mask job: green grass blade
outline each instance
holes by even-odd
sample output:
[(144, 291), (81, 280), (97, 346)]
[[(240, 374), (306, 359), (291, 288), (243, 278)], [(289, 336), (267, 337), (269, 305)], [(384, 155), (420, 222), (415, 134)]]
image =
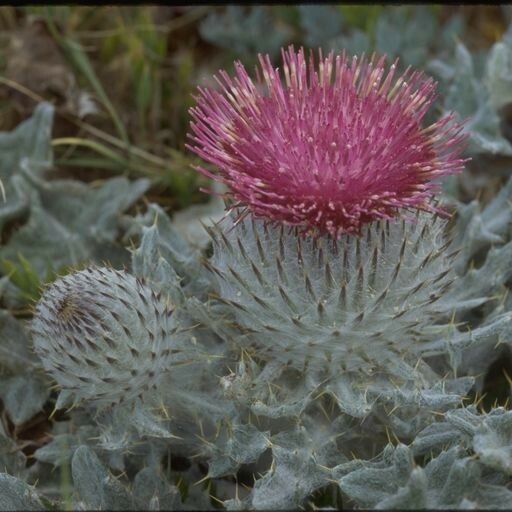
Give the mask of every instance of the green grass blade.
[(74, 66), (85, 77), (104, 106), (107, 110), (112, 119), (120, 138), (121, 138), (127, 147), (129, 144), (128, 134), (113, 105), (105, 91), (94, 70), (87, 55), (80, 44), (66, 36), (62, 36), (54, 25), (51, 14), (51, 8), (47, 9), (48, 14), (46, 18), (48, 28), (55, 40), (59, 43)]

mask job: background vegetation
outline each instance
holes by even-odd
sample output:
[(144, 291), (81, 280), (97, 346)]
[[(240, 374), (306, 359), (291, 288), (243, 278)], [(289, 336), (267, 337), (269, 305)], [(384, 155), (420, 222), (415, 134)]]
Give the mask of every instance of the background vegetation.
[[(401, 7), (365, 6), (302, 6), (235, 7), (97, 6), (0, 7), (0, 130), (8, 131), (31, 114), (37, 102), (45, 99), (58, 107), (53, 136), (55, 163), (59, 176), (69, 176), (89, 182), (119, 174), (148, 177), (152, 180), (151, 199), (172, 211), (206, 199), (198, 190), (198, 177), (190, 167), (195, 158), (184, 148), (188, 123), (187, 109), (193, 104), (193, 91), (198, 84), (212, 85), (212, 73), (221, 68), (232, 69), (233, 59), (240, 59), (250, 67), (255, 63), (257, 52), (271, 52), (277, 64), (280, 47), (292, 43), (309, 47), (346, 48), (350, 51), (382, 51), (393, 57), (399, 54), (406, 63), (421, 65), (446, 41), (435, 37), (445, 28), (447, 41), (461, 38), (471, 51), (485, 50), (502, 36), (507, 26), (507, 8), (498, 6), (405, 6)], [(395, 30), (394, 23), (405, 20), (404, 31)], [(407, 40), (415, 37), (412, 47)]]
[[(504, 245), (499, 260), (489, 248), (511, 241), (512, 231), (510, 164), (512, 153), (512, 9), (508, 6), (385, 6), (302, 5), (253, 7), (75, 6), (0, 8), (0, 180), (4, 184), (6, 201), (0, 196), (0, 438), (0, 467), (13, 475), (49, 461), (33, 453), (50, 445), (51, 436), (66, 420), (64, 411), (55, 413), (56, 393), (41, 384), (42, 377), (31, 371), (34, 359), (23, 323), (32, 316), (31, 304), (40, 297), (41, 285), (66, 272), (92, 262), (108, 261), (116, 266), (129, 265), (133, 239), (131, 229), (150, 221), (157, 207), (146, 213), (147, 203), (157, 203), (171, 216), (176, 229), (179, 217), (193, 208), (208, 208), (209, 197), (199, 189), (211, 185), (191, 168), (198, 159), (185, 149), (189, 110), (197, 85), (216, 86), (212, 76), (218, 69), (232, 70), (235, 58), (251, 68), (256, 64), (258, 52), (269, 52), (278, 67), (280, 48), (289, 44), (316, 49), (387, 54), (390, 60), (399, 57), (402, 68), (411, 65), (424, 70), (439, 80), (439, 98), (430, 116), (437, 117), (445, 110), (454, 110), (469, 121), (470, 142), (467, 153), (472, 159), (463, 175), (445, 181), (445, 195), (457, 211), (456, 242), (463, 246), (460, 274), (492, 269), (491, 278), (475, 280), (503, 286), (504, 292), (472, 312), (472, 329), (493, 321), (494, 310), (511, 309), (509, 264), (512, 245)], [(495, 359), (494, 345), (477, 369), (484, 382), (470, 398), (483, 412), (497, 406), (510, 407), (512, 364), (512, 350), (506, 346)], [(64, 463), (58, 488), (40, 482), (66, 503), (71, 476)], [(43, 100), (55, 106), (55, 116), (47, 107), (39, 105)], [(40, 481), (36, 468), (26, 481)], [(45, 129), (52, 125), (50, 152)], [(504, 269), (498, 280), (492, 273), (501, 265)], [(184, 495), (182, 482), (175, 482)], [(31, 117), (30, 124), (19, 124)]]

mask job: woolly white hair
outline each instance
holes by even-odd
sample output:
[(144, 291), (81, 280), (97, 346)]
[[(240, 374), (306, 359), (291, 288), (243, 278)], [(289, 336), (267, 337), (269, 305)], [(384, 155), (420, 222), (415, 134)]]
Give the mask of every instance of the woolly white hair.
[(350, 371), (391, 374), (403, 378), (411, 375), (421, 353), (422, 327), (432, 321), (435, 303), (449, 286), (454, 277), (451, 265), (452, 256), (446, 250), (451, 244), (442, 236), (447, 222), (436, 215), (418, 213), (415, 218), (404, 221), (378, 221), (364, 226), (361, 236), (344, 235), (339, 241), (328, 237), (306, 238), (298, 235), (296, 228), (274, 225), (248, 217), (238, 222), (229, 216), (212, 230), (214, 254), (207, 266), (217, 276), (219, 300), (231, 308), (239, 325), (247, 335), (240, 337), (239, 342), (246, 343), (260, 358), (278, 360), (301, 369), (308, 367), (327, 370), (332, 374)]

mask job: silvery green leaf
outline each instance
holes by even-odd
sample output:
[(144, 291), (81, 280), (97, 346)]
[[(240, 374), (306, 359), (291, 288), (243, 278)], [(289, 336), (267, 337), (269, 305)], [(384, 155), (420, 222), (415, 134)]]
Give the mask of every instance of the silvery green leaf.
[[(146, 189), (148, 185), (147, 179), (131, 183), (125, 178), (116, 178), (109, 180), (97, 189), (79, 182), (67, 180), (55, 181), (47, 183), (32, 177), (32, 184), (35, 188), (30, 190), (31, 205), (28, 222), (12, 234), (7, 245), (0, 248), (0, 258), (16, 261), (18, 254), (22, 254), (34, 267), (41, 276), (46, 276), (50, 269), (59, 270), (63, 267), (82, 263), (90, 260), (97, 261), (108, 260), (116, 266), (123, 262), (129, 253), (115, 242), (118, 235), (117, 222), (118, 216), (134, 202)], [(33, 250), (34, 239), (38, 241), (38, 251)]]
[(164, 425), (162, 419), (152, 413), (140, 404), (137, 404), (133, 412), (130, 416), (132, 425), (134, 426), (139, 435), (160, 438), (170, 438), (175, 437)]
[(118, 216), (132, 206), (147, 190), (150, 184), (149, 180), (145, 179), (130, 181), (123, 177), (116, 177), (106, 180), (100, 187), (93, 187), (76, 181), (62, 180), (45, 183), (38, 182), (42, 205), (49, 214), (60, 219), (71, 229), (85, 234), (93, 240), (99, 242), (113, 241), (118, 235)]
[(423, 468), (414, 466), (407, 447), (399, 446), (395, 449), (387, 447), (377, 461), (363, 463), (367, 467), (362, 468), (356, 463), (352, 471), (348, 470), (339, 480), (340, 489), (360, 506), (381, 509), (402, 509), (484, 508), (491, 508), (496, 505), (500, 508), (504, 508), (512, 494), (504, 485), (490, 484), (483, 481), (481, 467), (473, 457), (465, 457), (466, 451), (457, 446), (442, 452), (436, 457), (432, 458)]
[(35, 490), (24, 482), (13, 476), (4, 473), (0, 473), (0, 510), (6, 511), (29, 510), (46, 510)]
[[(471, 212), (471, 216), (466, 228), (463, 232), (466, 243), (462, 246), (462, 254), (459, 260), (459, 264), (466, 265), (474, 254), (479, 250), (492, 244), (502, 244), (504, 240), (500, 235), (492, 230), (491, 226), (488, 226), (481, 214), (476, 212), (475, 207), (478, 201), (474, 201), (467, 205), (461, 206), (461, 216), (467, 212)], [(497, 223), (503, 220), (503, 228), (506, 228), (509, 221), (507, 217), (508, 210), (504, 209), (496, 220)], [(461, 218), (461, 223), (464, 221)]]
[(476, 429), (480, 423), (482, 418), (478, 413), (475, 405), (463, 408), (457, 409), (447, 412), (445, 416), (446, 420), (451, 424), (457, 427), (463, 435), (470, 436), (474, 435)]
[(135, 219), (132, 229), (139, 232), (142, 238), (148, 232), (145, 250), (151, 251), (145, 263), (144, 256), (139, 249), (133, 263), (142, 272), (150, 269), (160, 264), (159, 258), (163, 258), (179, 277), (184, 287), (196, 281), (201, 270), (200, 259), (200, 252), (194, 249), (190, 245), (181, 235), (161, 207), (155, 204), (150, 204), (146, 213)]
[(503, 236), (512, 223), (512, 206), (511, 202), (512, 194), (512, 178), (509, 178), (506, 184), (501, 188), (496, 196), (485, 207), (481, 214), (482, 220), (486, 230), (494, 234), (494, 236)]
[(235, 474), (240, 465), (255, 462), (258, 458), (270, 445), (268, 437), (269, 433), (258, 430), (254, 425), (248, 424), (244, 425), (226, 425), (221, 435), (221, 439), (215, 443), (214, 456), (210, 458), (208, 476), (214, 478), (230, 474)]
[(479, 107), (479, 96), (481, 92), (481, 86), (475, 77), (475, 73), (471, 54), (461, 42), (457, 42), (455, 53), (455, 68), (454, 77), (445, 100), (445, 108), (451, 110), (455, 111), (463, 118), (471, 116), (476, 112)]
[[(215, 195), (205, 204), (193, 205), (177, 212), (173, 216), (173, 224), (176, 230), (191, 246), (202, 250), (206, 248), (211, 241), (211, 239), (204, 226), (210, 226), (220, 221), (225, 214), (225, 202), (219, 197)], [(220, 187), (216, 182), (212, 187), (213, 191), (220, 194), (225, 189)]]
[(122, 473), (126, 470), (126, 463), (125, 465), (126, 459), (125, 454), (122, 449), (115, 451), (108, 451), (105, 455), (105, 462), (108, 467), (112, 470), (118, 471)]
[(257, 509), (295, 509), (301, 506), (304, 500), (315, 490), (327, 483), (329, 475), (327, 469), (317, 465), (314, 455), (311, 450), (307, 434), (304, 428), (297, 428), (297, 430), (289, 432), (283, 431), (272, 437), (271, 442), (273, 461), (271, 468), (264, 476), (255, 482), (252, 492), (252, 506)]
[(76, 437), (71, 434), (61, 434), (56, 436), (47, 444), (40, 448), (34, 453), (34, 457), (41, 462), (46, 462), (56, 466), (60, 466), (70, 460), (73, 453), (74, 444), (76, 441)]
[[(419, 6), (409, 11), (404, 7), (396, 7), (391, 10), (385, 10), (378, 19), (375, 30), (375, 45), (381, 54), (386, 54), (391, 61), (400, 56), (400, 61), (407, 65), (420, 66), (424, 65), (430, 48), (438, 45), (439, 30), (438, 23), (428, 6)], [(402, 27), (401, 31), (396, 29)]]
[(442, 28), (442, 32), (440, 41), (441, 49), (446, 46), (452, 46), (457, 37), (459, 37), (462, 31), (463, 31), (464, 19), (460, 14), (453, 14), (446, 22)]
[(427, 479), (422, 468), (413, 469), (409, 480), (405, 486), (399, 489), (397, 493), (384, 499), (374, 507), (379, 510), (398, 509), (406, 509), (411, 510), (428, 508), (427, 485)]
[(8, 311), (0, 310), (0, 368), (14, 373), (25, 370), (34, 366), (37, 360), (30, 349), (30, 342), (27, 334), (21, 322), (13, 317)]
[(454, 246), (459, 247), (463, 250), (456, 261), (457, 270), (461, 274), (465, 269), (470, 259), (480, 250), (495, 244), (501, 245), (505, 242), (504, 237), (512, 223), (512, 208), (510, 200), (512, 196), (512, 178), (507, 183), (489, 203), (482, 210), (478, 201), (474, 200), (466, 204), (457, 202), (457, 222), (455, 231)]
[(430, 460), (424, 469), (428, 481), (429, 487), (439, 492), (445, 485), (449, 474), (454, 463), (463, 457), (466, 453), (464, 450), (457, 446), (451, 448), (440, 452), (438, 456)]
[(438, 423), (433, 423), (423, 430), (414, 440), (412, 446), (415, 454), (425, 454), (436, 448), (443, 446), (449, 446), (459, 441), (461, 434), (459, 429), (447, 422), (442, 422)]
[(481, 421), (481, 416), (477, 415), (474, 407), (449, 410), (445, 415), (443, 421), (431, 423), (417, 435), (412, 444), (412, 448), (415, 455), (424, 454), (436, 450), (456, 445), (467, 446), (471, 443), (473, 436)]
[(132, 504), (127, 492), (119, 481), (109, 473), (105, 466), (100, 461), (97, 456), (89, 447), (82, 445), (74, 453), (71, 466), (75, 491), (81, 500), (85, 503), (87, 508), (98, 510), (120, 510), (131, 508)]
[(314, 452), (315, 460), (318, 464), (330, 468), (348, 460), (346, 456), (343, 452), (343, 446), (346, 440), (340, 447), (337, 442), (339, 438), (343, 438), (345, 434), (349, 431), (354, 423), (353, 418), (342, 414), (333, 419), (326, 417), (320, 409), (314, 412), (316, 413), (308, 412), (302, 416), (301, 421), (307, 431), (311, 441), (311, 450)]
[(15, 425), (20, 425), (27, 421), (41, 411), (50, 394), (47, 384), (40, 379), (36, 374), (24, 374), (0, 381), (0, 396), (2, 399), (6, 410), (10, 418)]
[(226, 510), (239, 511), (247, 510), (250, 506), (251, 505), (244, 500), (242, 500), (236, 498), (234, 499), (224, 500), (223, 504), (226, 509)]
[(332, 474), (333, 478), (339, 480), (345, 476), (357, 470), (364, 469), (367, 467), (367, 462), (360, 459), (354, 459), (347, 462), (344, 462), (332, 468)]
[(382, 14), (377, 21), (375, 32), (375, 45), (381, 54), (386, 54), (389, 59), (394, 59), (397, 55), (402, 47), (403, 37), (403, 31), (395, 29), (398, 26), (405, 26), (407, 22), (403, 9), (391, 10)]
[[(429, 462), (425, 468), (414, 468), (411, 473), (408, 482), (398, 489), (396, 493), (382, 500), (376, 505), (375, 509), (413, 509), (424, 508), (433, 509), (456, 508), (492, 508), (497, 502), (499, 508), (503, 508), (512, 493), (503, 486), (490, 485), (482, 482), (480, 469), (478, 463), (471, 458), (461, 458), (465, 453), (457, 448), (453, 448), (440, 454)], [(499, 503), (496, 498), (504, 499)]]
[(50, 143), (54, 111), (53, 106), (47, 103), (41, 103), (35, 109), (32, 117), (23, 122), (15, 129), (8, 133), (0, 132), (0, 153), (2, 157), (0, 163), (0, 179), (5, 190), (6, 202), (0, 197), (0, 232), (7, 221), (25, 216), (30, 203), (29, 199), (17, 185), (15, 179), (19, 175), (22, 165), (35, 173), (40, 174), (51, 166), (52, 156), (52, 151)]
[(476, 432), (473, 439), (473, 447), (479, 458), (482, 463), (512, 476), (512, 412), (507, 412), (503, 414), (485, 417)]
[(139, 247), (132, 254), (132, 264), (133, 272), (138, 276), (147, 279), (155, 289), (168, 295), (174, 303), (179, 304), (183, 302), (184, 298), (180, 283), (181, 280), (175, 271), (168, 262), (162, 255), (159, 249), (159, 244), (160, 238), (157, 226), (155, 225), (148, 228), (144, 227), (141, 241)]
[(370, 39), (366, 33), (360, 30), (356, 29), (349, 34), (336, 37), (330, 40), (329, 45), (330, 47), (339, 51), (345, 50), (349, 55), (358, 55), (363, 53), (368, 53), (371, 45)]
[(147, 467), (138, 472), (134, 479), (132, 492), (135, 503), (140, 509), (147, 510), (182, 510), (183, 508), (179, 491), (175, 486), (170, 484), (163, 476), (160, 471), (153, 467)]
[(446, 478), (445, 483), (439, 495), (439, 501), (447, 505), (456, 506), (465, 498), (471, 495), (478, 484), (480, 477), (480, 470), (478, 465), (471, 459), (463, 459), (461, 460), (455, 460)]
[(270, 403), (265, 403), (260, 400), (256, 400), (250, 404), (250, 409), (254, 414), (276, 419), (279, 418), (299, 416), (307, 406), (310, 400), (310, 394), (305, 396), (292, 398), (284, 404), (278, 403), (274, 404)]
[(467, 129), (470, 131), (471, 137), (470, 151), (474, 153), (488, 153), (492, 155), (497, 155), (512, 156), (512, 144), (502, 135), (500, 118), (492, 106), (488, 97), (488, 92), (486, 91), (481, 94), (485, 97), (485, 100), (477, 110), (471, 114), (471, 118), (467, 125)]
[[(502, 509), (506, 510), (510, 509), (510, 504), (512, 501), (512, 492), (507, 487), (494, 485), (481, 484), (475, 493), (472, 503), (475, 510), (486, 508), (491, 510), (496, 509)], [(460, 508), (462, 508), (463, 499)]]
[(56, 403), (55, 408), (58, 409), (64, 409), (72, 407), (76, 401), (76, 397), (73, 392), (68, 390), (62, 389), (59, 393)]
[[(230, 5), (222, 13), (217, 9), (211, 10), (208, 16), (199, 24), (199, 33), (203, 39), (222, 48), (241, 53), (253, 53), (264, 52), (276, 55), (288, 35), (285, 29), (272, 23), (269, 9), (262, 6), (255, 6), (248, 8), (244, 6), (238, 6)], [(272, 31), (267, 29), (272, 25)], [(267, 37), (260, 37), (264, 33)]]
[[(50, 215), (37, 203), (37, 198), (32, 196), (31, 214), (28, 222), (12, 234), (8, 245), (0, 248), (0, 258), (15, 261), (19, 253), (29, 260), (40, 276), (46, 276), (50, 268), (60, 269), (66, 265), (75, 265), (87, 259), (89, 252), (86, 245), (76, 232), (70, 230), (57, 219)], [(38, 239), (38, 252), (33, 251), (34, 239)]]
[(474, 268), (466, 272), (463, 278), (455, 281), (453, 289), (449, 292), (448, 297), (457, 297), (458, 300), (462, 301), (479, 297), (489, 297), (497, 293), (505, 283), (509, 280), (512, 275), (512, 268), (508, 263), (512, 256), (512, 240), (506, 244), (498, 247), (493, 247), (489, 250), (484, 264), (479, 268)]
[(413, 467), (412, 455), (409, 449), (404, 445), (400, 445), (395, 448), (388, 447), (383, 454), (382, 460), (374, 463), (368, 463), (365, 468), (356, 469), (339, 479), (339, 485), (342, 492), (361, 506), (366, 507), (374, 507), (380, 502), (390, 496), (394, 495), (398, 489), (406, 484)]
[(97, 422), (100, 427), (99, 446), (104, 449), (110, 452), (114, 452), (127, 449), (131, 442), (133, 436), (131, 430), (131, 420), (130, 411), (121, 405), (108, 410), (101, 411), (98, 415)]
[(371, 404), (368, 403), (366, 389), (360, 383), (356, 382), (347, 375), (342, 374), (335, 380), (326, 387), (327, 391), (334, 397), (338, 405), (343, 412), (351, 416), (358, 418), (364, 418), (371, 410)]
[(299, 5), (298, 9), (300, 16), (300, 24), (305, 42), (310, 47), (316, 47), (325, 45), (329, 40), (339, 35), (343, 25), (343, 19), (340, 11), (336, 5)]
[[(452, 368), (456, 369), (464, 362), (465, 367), (469, 364), (470, 350), (474, 349), (478, 351), (483, 351), (487, 353), (492, 352), (500, 336), (506, 337), (512, 329), (512, 311), (498, 315), (487, 317), (485, 323), (474, 329), (468, 329), (464, 332), (453, 329), (447, 330), (445, 337), (426, 343), (424, 347), (426, 353), (447, 353)], [(475, 367), (472, 367), (471, 374), (476, 376), (480, 371), (475, 371)], [(480, 361), (479, 364), (485, 363), (485, 361)]]
[[(25, 159), (29, 159), (39, 163), (51, 162), (53, 155), (50, 143), (54, 112), (54, 107), (48, 103), (40, 103), (34, 110), (32, 117), (24, 121), (15, 129), (8, 133), (0, 132), (0, 151), (2, 155), (2, 161), (0, 165), (0, 178), (5, 179), (15, 171), (19, 169), (20, 162)], [(42, 171), (42, 168), (37, 169)]]
[(64, 433), (53, 435), (50, 442), (37, 449), (34, 453), (34, 458), (42, 462), (48, 463), (58, 467), (66, 463), (70, 462), (75, 450), (79, 446), (88, 442), (97, 435), (96, 428), (89, 426), (81, 426), (72, 433)]
[(473, 154), (488, 153), (495, 155), (512, 155), (512, 146), (508, 140), (504, 138), (501, 132), (500, 119), (491, 102), (488, 89), (483, 81), (478, 78), (478, 66), (476, 60), (462, 43), (458, 42), (456, 47), (455, 60), (455, 72), (447, 93), (444, 104), (445, 109), (455, 111), (463, 119), (468, 119), (464, 127), (470, 134), (470, 143), (469, 152)]
[(506, 42), (497, 42), (492, 48), (487, 61), (486, 78), (486, 82), (490, 95), (490, 101), (494, 108), (498, 110), (502, 107), (512, 102), (512, 46)]
[(442, 60), (437, 58), (432, 58), (426, 65), (426, 69), (430, 74), (434, 75), (441, 80), (440, 87), (445, 88), (447, 83), (454, 79), (455, 73), (455, 67)]
[[(228, 317), (220, 312), (217, 314), (215, 306), (209, 304), (205, 304), (195, 297), (187, 298), (186, 306), (186, 310), (193, 319), (207, 327), (221, 338), (230, 339), (235, 339), (239, 333), (233, 326), (233, 321), (230, 322)], [(222, 305), (219, 309), (223, 311)]]
[(425, 409), (438, 412), (446, 411), (448, 409), (455, 408), (462, 400), (466, 394), (471, 388), (474, 382), (474, 378), (470, 377), (465, 377), (459, 379), (441, 380), (435, 384), (430, 388), (420, 389), (412, 389), (408, 386), (404, 386), (395, 390), (392, 397), (395, 404), (401, 407), (415, 407), (419, 409)]
[(7, 472), (20, 475), (25, 468), (26, 462), (26, 458), (22, 451), (17, 447), (16, 442), (7, 435), (1, 422), (0, 423), (0, 468)]
[(0, 278), (0, 299), (1, 299), (9, 293), (9, 290), (12, 285), (9, 275)]
[(80, 446), (74, 453), (72, 461), (72, 472), (75, 489), (79, 496), (90, 508), (99, 510), (104, 506), (103, 493), (103, 486), (108, 477), (108, 471), (101, 463), (96, 455), (87, 446)]
[(512, 492), (503, 485), (489, 484), (483, 481), (482, 473), (479, 463), (472, 457), (463, 458), (466, 453), (457, 446), (447, 451), (443, 451), (436, 457), (429, 461), (425, 468), (414, 468), (407, 483), (398, 489), (396, 493), (380, 501), (375, 508), (380, 509), (415, 509), (419, 508), (438, 509), (453, 508), (459, 509), (470, 508), (474, 509), (493, 508), (507, 508), (512, 496)]
[(421, 66), (425, 61), (429, 47), (437, 35), (438, 29), (438, 23), (428, 6), (417, 6), (414, 10), (412, 16), (404, 26), (403, 35), (403, 41), (401, 51), (401, 55), (406, 64), (416, 66)]

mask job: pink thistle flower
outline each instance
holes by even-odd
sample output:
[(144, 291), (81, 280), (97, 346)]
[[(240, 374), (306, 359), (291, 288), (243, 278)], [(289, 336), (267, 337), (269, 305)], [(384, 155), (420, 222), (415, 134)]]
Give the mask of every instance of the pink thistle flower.
[(409, 68), (396, 79), (396, 62), (389, 67), (385, 67), (385, 57), (368, 59), (330, 53), (324, 60), (320, 49), (317, 69), (311, 52), (308, 63), (301, 48), (297, 54), (291, 45), (287, 51), (282, 50), (284, 82), (278, 70), (272, 67), (269, 56), (258, 55), (261, 72), (257, 68), (257, 84), (253, 82), (240, 62), (235, 62), (235, 75), (232, 79), (224, 70), (214, 77), (221, 88), (221, 92), (198, 87), (197, 107), (190, 109), (192, 119), (189, 149), (219, 169), (219, 174), (213, 174), (202, 167), (195, 168), (205, 175), (228, 185), (232, 196), (256, 216), (301, 227), (307, 232), (329, 234), (337, 238), (343, 233), (359, 233), (362, 225), (373, 220), (394, 218), (402, 208), (441, 212), (431, 199), (439, 186), (433, 179), (462, 171), (465, 160), (460, 157), (466, 137), (451, 113), (427, 127), (421, 127), (422, 120), (435, 98), (435, 81)]

